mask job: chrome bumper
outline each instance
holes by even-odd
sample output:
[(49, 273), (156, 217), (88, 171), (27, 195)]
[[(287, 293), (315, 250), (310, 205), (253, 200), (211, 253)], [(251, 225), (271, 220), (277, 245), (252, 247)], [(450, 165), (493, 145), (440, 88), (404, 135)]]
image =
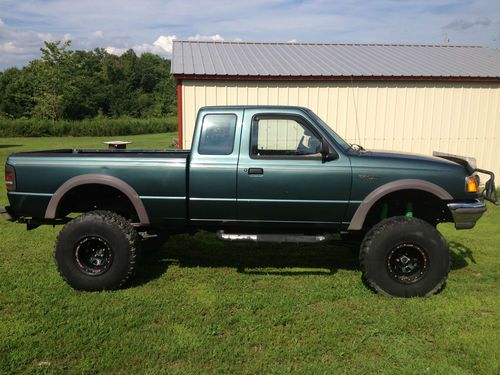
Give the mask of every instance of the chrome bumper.
[(477, 200), (473, 202), (455, 203), (450, 203), (447, 205), (452, 215), (455, 225), (455, 229), (469, 229), (474, 227), (476, 223), (480, 218), (486, 210), (486, 206), (484, 202)]

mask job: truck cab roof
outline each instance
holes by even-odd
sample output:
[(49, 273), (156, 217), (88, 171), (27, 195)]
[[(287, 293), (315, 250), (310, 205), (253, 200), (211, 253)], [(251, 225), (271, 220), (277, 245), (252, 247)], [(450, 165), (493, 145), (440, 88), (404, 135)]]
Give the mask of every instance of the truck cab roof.
[(297, 106), (273, 105), (231, 105), (229, 106), (205, 106), (200, 108), (200, 110), (232, 110), (230, 109), (239, 110), (251, 109), (253, 110), (257, 109), (270, 110), (270, 109), (274, 110), (278, 109), (289, 110), (299, 110), (304, 112), (308, 112), (310, 111), (307, 107)]

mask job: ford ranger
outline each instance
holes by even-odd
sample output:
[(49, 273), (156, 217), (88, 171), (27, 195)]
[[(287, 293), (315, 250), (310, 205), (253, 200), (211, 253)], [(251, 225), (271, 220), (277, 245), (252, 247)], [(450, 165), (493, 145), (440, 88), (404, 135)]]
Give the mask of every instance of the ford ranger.
[[(68, 149), (11, 154), (6, 163), (5, 178), (10, 206), (0, 209), (9, 220), (27, 224), (28, 230), (44, 224), (65, 224), (56, 239), (55, 254), (56, 263), (62, 278), (75, 289), (91, 291), (120, 288), (133, 273), (139, 250), (150, 241), (167, 238), (170, 234), (195, 232), (201, 230), (213, 231), (220, 240), (311, 243), (329, 241), (335, 233), (346, 239), (359, 240), (359, 260), (364, 279), (372, 289), (381, 294), (406, 297), (431, 295), (442, 289), (450, 267), (450, 257), (447, 242), (435, 227), (441, 222), (453, 222), (457, 229), (471, 229), (486, 209), (484, 199), (496, 203), (494, 174), (477, 168), (474, 159), (439, 153), (432, 157), (390, 152), (371, 151), (345, 141), (309, 109), (298, 107), (268, 106), (203, 107), (198, 114), (191, 150), (132, 150)], [(479, 172), (491, 176), (485, 184), (480, 184)]]

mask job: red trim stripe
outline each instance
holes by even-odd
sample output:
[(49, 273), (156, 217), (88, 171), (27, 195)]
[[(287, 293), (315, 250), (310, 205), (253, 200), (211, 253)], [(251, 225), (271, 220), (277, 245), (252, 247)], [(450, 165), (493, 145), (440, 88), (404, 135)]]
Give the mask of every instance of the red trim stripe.
[(181, 79), (177, 79), (176, 85), (177, 91), (177, 100), (178, 122), (178, 147), (179, 149), (183, 149), (183, 122), (182, 101), (182, 81)]

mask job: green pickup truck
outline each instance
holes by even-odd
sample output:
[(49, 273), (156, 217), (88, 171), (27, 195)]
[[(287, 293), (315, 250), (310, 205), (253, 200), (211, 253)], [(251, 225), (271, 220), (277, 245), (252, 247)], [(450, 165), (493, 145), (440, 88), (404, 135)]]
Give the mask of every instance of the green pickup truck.
[[(191, 151), (70, 149), (16, 153), (7, 158), (5, 178), (10, 206), (0, 209), (9, 220), (25, 223), (30, 230), (44, 224), (65, 224), (56, 240), (55, 257), (58, 269), (64, 280), (76, 289), (88, 291), (119, 288), (124, 285), (134, 270), (139, 251), (152, 242), (160, 243), (172, 234), (204, 230), (214, 232), (220, 240), (235, 241), (314, 243), (330, 241), (333, 237), (358, 242), (360, 266), (367, 284), (378, 293), (404, 297), (433, 295), (443, 286), (450, 267), (448, 244), (435, 227), (442, 222), (454, 222), (457, 229), (471, 229), (486, 209), (485, 199), (496, 203), (494, 176), (491, 172), (477, 169), (473, 159), (439, 153), (432, 157), (366, 150), (360, 146), (347, 143), (309, 109), (298, 107), (270, 106), (204, 107), (199, 111)], [(479, 172), (489, 174), (490, 178), (480, 190)]]

